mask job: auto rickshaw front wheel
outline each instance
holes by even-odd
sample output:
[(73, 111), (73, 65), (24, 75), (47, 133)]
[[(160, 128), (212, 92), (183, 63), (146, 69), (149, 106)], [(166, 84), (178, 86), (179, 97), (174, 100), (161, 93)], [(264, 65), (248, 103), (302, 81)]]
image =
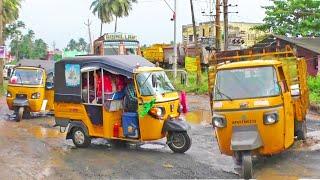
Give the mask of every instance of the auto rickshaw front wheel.
[(16, 122), (20, 122), (23, 118), (24, 111), (24, 107), (18, 107), (17, 111), (16, 112)]
[(183, 153), (187, 151), (191, 146), (192, 139), (191, 141), (191, 139), (187, 133), (188, 132), (169, 132), (168, 135), (167, 139), (169, 148), (174, 152), (177, 153)]
[(249, 151), (244, 151), (241, 153), (242, 157), (241, 164), (242, 173), (242, 177), (245, 179), (251, 179), (253, 176), (253, 174), (252, 159), (251, 152)]
[(80, 127), (76, 127), (72, 129), (72, 135), (71, 133), (73, 142), (74, 143), (76, 147), (80, 148), (84, 148), (88, 147), (91, 143), (91, 138), (85, 134), (83, 129)]

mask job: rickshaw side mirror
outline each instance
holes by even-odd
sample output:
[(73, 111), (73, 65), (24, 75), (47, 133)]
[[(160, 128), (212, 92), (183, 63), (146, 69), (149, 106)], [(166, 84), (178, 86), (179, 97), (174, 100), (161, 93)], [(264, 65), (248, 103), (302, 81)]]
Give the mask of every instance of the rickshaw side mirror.
[(50, 90), (54, 88), (54, 83), (50, 82), (46, 82), (46, 89)]

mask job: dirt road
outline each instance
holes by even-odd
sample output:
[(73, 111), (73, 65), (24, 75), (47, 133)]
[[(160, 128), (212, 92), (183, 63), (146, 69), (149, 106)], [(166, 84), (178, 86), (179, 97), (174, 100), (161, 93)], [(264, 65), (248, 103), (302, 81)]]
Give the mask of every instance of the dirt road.
[[(93, 144), (90, 148), (84, 149), (75, 148), (72, 141), (65, 141), (65, 134), (60, 133), (58, 128), (53, 128), (53, 117), (44, 117), (27, 120), (17, 123), (13, 121), (7, 120), (6, 114), (9, 113), (3, 98), (0, 99), (1, 106), (0, 107), (0, 179), (48, 179), (95, 179), (118, 178), (238, 178), (236, 170), (235, 172), (232, 158), (220, 154), (219, 149), (213, 135), (212, 127), (208, 123), (210, 119), (207, 96), (188, 96), (189, 104), (189, 109), (194, 112), (186, 114), (186, 118), (192, 125), (191, 136), (194, 141), (190, 150), (184, 154), (175, 154), (164, 144), (164, 140), (153, 143), (148, 143), (140, 146), (128, 145), (124, 147), (109, 146), (105, 140), (99, 139), (94, 140)], [(260, 178), (281, 178), (288, 177), (295, 178), (302, 177), (307, 178), (320, 177), (320, 157), (320, 146), (318, 142), (320, 139), (320, 133), (319, 123), (315, 121), (309, 121), (308, 129), (312, 131), (309, 135), (310, 137), (306, 143), (298, 142), (288, 151), (270, 158), (255, 160), (255, 177)], [(313, 117), (309, 117), (313, 119), (319, 118), (317, 116)]]

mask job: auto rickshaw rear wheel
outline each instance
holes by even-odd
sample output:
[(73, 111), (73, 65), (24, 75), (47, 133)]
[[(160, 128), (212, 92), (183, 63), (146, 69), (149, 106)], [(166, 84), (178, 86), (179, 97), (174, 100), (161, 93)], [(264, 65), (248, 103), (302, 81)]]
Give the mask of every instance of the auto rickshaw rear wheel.
[(83, 148), (84, 148), (88, 147), (91, 143), (91, 138), (87, 136), (84, 132), (84, 130), (80, 127), (74, 127), (72, 130), (72, 137), (73, 143), (74, 143), (76, 147)]
[(183, 153), (187, 151), (191, 146), (192, 139), (191, 141), (191, 139), (187, 133), (188, 132), (169, 132), (168, 135), (167, 140), (168, 138), (168, 145), (171, 150), (176, 153)]
[(24, 112), (24, 107), (18, 107), (16, 113), (16, 122), (20, 122), (22, 120)]
[(306, 125), (306, 121), (305, 120), (301, 122), (296, 122), (295, 131), (295, 135), (296, 135), (298, 140), (304, 140), (306, 139), (307, 129)]
[(243, 151), (242, 154), (242, 163), (241, 167), (242, 171), (242, 177), (245, 179), (251, 179), (253, 176), (252, 159), (251, 152), (249, 151)]

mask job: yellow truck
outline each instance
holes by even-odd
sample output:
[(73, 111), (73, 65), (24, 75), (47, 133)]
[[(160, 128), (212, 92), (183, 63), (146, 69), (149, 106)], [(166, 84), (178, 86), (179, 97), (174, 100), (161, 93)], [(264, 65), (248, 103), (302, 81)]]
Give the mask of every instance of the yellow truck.
[(212, 113), (212, 123), (215, 129), (216, 137), (221, 153), (226, 155), (233, 156), (236, 164), (241, 165), (242, 174), (243, 178), (253, 178), (252, 163), (252, 155), (271, 155), (279, 153), (287, 149), (293, 144), (295, 139), (306, 139), (306, 116), (309, 104), (309, 94), (307, 84), (307, 69), (305, 59), (297, 58), (291, 48), (288, 46), (282, 51), (275, 49), (267, 49), (232, 51), (227, 51), (212, 55), (210, 62), (208, 82), (209, 86), (210, 102)]
[(143, 51), (143, 57), (147, 59), (148, 60), (153, 63), (157, 63), (158, 62), (161, 67), (164, 63), (164, 58), (165, 60), (164, 54), (164, 50), (162, 49), (171, 46), (168, 44), (153, 44), (153, 45), (149, 47), (144, 50)]

